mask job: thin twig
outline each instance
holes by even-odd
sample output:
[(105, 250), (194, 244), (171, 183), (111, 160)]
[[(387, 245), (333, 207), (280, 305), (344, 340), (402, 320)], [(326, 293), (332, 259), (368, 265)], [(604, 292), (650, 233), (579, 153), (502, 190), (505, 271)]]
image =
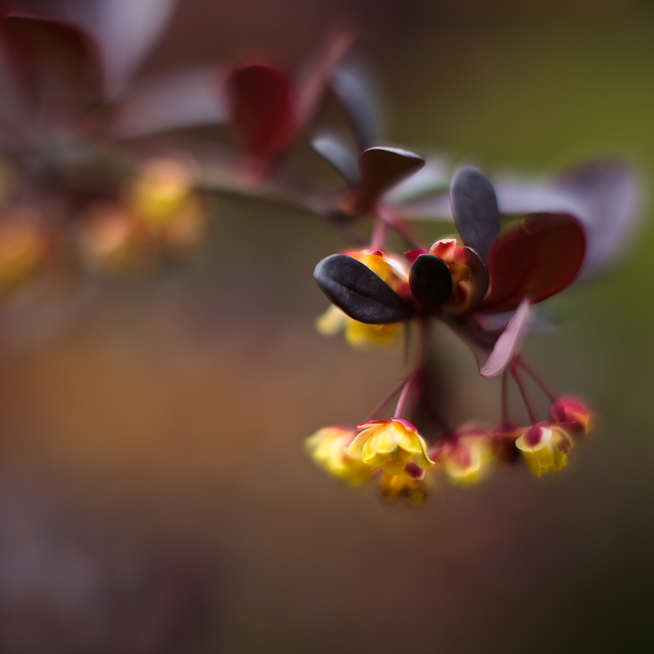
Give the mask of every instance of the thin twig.
[(533, 369), (523, 361), (522, 357), (518, 357), (516, 362), (534, 381), (548, 397), (550, 401), (554, 401), (557, 396), (551, 389)]
[(525, 388), (522, 380), (515, 365), (511, 365), (510, 371), (518, 387), (526, 409), (532, 424), (536, 424), (538, 422), (538, 417)]

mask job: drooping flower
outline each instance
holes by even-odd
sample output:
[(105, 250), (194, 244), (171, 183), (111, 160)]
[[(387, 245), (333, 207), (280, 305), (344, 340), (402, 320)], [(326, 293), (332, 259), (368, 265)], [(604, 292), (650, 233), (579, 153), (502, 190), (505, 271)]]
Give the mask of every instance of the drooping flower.
[(379, 485), (379, 492), (384, 499), (396, 501), (397, 500), (407, 500), (416, 504), (421, 504), (428, 498), (431, 486), (431, 475), (427, 475), (424, 469), (419, 468), (415, 463), (409, 462), (403, 472), (398, 475), (393, 475), (385, 473), (382, 474)]
[(441, 465), (452, 482), (458, 484), (475, 483), (481, 480), (488, 470), (488, 463), (493, 459), (489, 441), (491, 435), (489, 430), (483, 427), (474, 425), (464, 425), (456, 430), (450, 435), (437, 443), (433, 456)]
[(306, 448), (314, 462), (330, 474), (343, 479), (353, 485), (358, 485), (364, 482), (371, 474), (373, 468), (363, 463), (360, 457), (352, 457), (346, 451), (347, 447), (351, 444), (356, 434), (356, 429), (346, 426), (330, 426), (319, 430), (305, 441)]
[(538, 423), (525, 431), (516, 441), (516, 447), (521, 450), (526, 464), (533, 473), (539, 476), (550, 470), (560, 470), (567, 464), (568, 454), (572, 446), (572, 442), (566, 431), (555, 423)]
[(427, 469), (434, 465), (434, 461), (429, 457), (425, 441), (418, 433), (414, 425), (404, 419), (390, 419), (369, 421), (357, 426), (362, 430), (356, 437), (346, 451), (349, 456), (360, 459), (364, 463), (372, 467), (379, 467), (386, 473), (390, 475), (400, 475), (411, 461), (421, 468)]
[(364, 349), (371, 347), (388, 347), (394, 345), (401, 337), (404, 326), (397, 324), (370, 325), (352, 319), (336, 306), (332, 306), (316, 320), (316, 328), (322, 335), (331, 336), (344, 331), (347, 342), (352, 346)]
[(550, 417), (552, 421), (558, 423), (573, 433), (578, 434), (582, 433), (587, 434), (589, 430), (591, 416), (589, 410), (579, 399), (569, 396), (565, 396), (557, 399), (550, 405)]

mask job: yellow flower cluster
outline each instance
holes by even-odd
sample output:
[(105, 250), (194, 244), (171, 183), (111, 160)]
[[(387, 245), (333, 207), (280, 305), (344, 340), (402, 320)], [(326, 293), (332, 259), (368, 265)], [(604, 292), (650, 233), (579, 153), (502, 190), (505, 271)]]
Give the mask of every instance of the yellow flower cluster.
[(571, 437), (565, 425), (576, 424), (579, 432), (588, 427), (587, 412), (583, 406), (575, 404), (574, 423), (569, 410), (567, 423), (538, 423), (530, 427), (492, 431), (480, 425), (468, 424), (441, 438), (430, 448), (412, 423), (402, 419), (371, 420), (355, 428), (339, 426), (323, 428), (307, 439), (306, 446), (315, 463), (333, 475), (357, 486), (379, 473), (379, 490), (382, 497), (391, 500), (403, 499), (419, 504), (427, 498), (433, 484), (434, 472), (438, 467), (454, 485), (478, 483), (487, 476), (493, 456), (506, 460), (509, 445), (517, 456), (521, 455), (529, 470), (539, 476), (551, 470), (560, 470), (566, 465), (569, 452), (573, 445)]

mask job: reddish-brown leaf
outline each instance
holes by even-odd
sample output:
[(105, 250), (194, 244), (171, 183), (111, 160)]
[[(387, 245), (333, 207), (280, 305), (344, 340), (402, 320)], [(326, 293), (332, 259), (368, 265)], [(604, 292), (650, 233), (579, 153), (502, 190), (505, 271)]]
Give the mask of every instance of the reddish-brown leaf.
[(58, 93), (79, 98), (81, 102), (95, 100), (101, 96), (104, 76), (101, 57), (97, 45), (88, 32), (83, 28), (63, 20), (29, 15), (11, 14), (0, 19), (0, 37), (18, 73), (29, 83), (39, 84), (38, 78), (46, 76), (49, 83), (55, 82), (59, 83)]
[(273, 65), (265, 63), (251, 63), (238, 66), (229, 76), (227, 82), (227, 91), (230, 104), (232, 121), (242, 140), (247, 153), (260, 159), (271, 160), (285, 149), (296, 130), (298, 119), (296, 90), (286, 74)]
[(531, 214), (522, 220), (519, 225), (502, 232), (490, 248), (488, 260), (491, 287), (490, 292), (479, 307), (483, 311), (507, 311), (516, 308), (525, 297), (533, 304), (546, 299), (568, 286), (577, 275), (583, 262), (586, 249), (585, 233), (580, 223), (574, 216), (566, 214)]

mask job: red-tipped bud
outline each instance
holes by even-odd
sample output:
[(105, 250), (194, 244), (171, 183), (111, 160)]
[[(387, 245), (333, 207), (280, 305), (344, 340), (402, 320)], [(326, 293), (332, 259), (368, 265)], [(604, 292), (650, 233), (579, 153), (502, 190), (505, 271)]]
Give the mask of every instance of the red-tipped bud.
[(590, 413), (588, 409), (579, 399), (568, 396), (564, 396), (554, 401), (550, 407), (550, 417), (553, 422), (563, 424), (571, 432), (577, 434), (587, 434), (589, 430), (590, 418)]
[(456, 238), (445, 238), (435, 242), (430, 249), (430, 254), (443, 260), (451, 275), (452, 288), (450, 296), (443, 308), (457, 314), (470, 310), (482, 300), (488, 288), (488, 274), (485, 266), (475, 251), (468, 247), (460, 245)]
[(457, 240), (453, 238), (446, 238), (435, 242), (430, 249), (430, 254), (438, 257), (446, 261), (464, 261), (463, 247), (458, 245)]

